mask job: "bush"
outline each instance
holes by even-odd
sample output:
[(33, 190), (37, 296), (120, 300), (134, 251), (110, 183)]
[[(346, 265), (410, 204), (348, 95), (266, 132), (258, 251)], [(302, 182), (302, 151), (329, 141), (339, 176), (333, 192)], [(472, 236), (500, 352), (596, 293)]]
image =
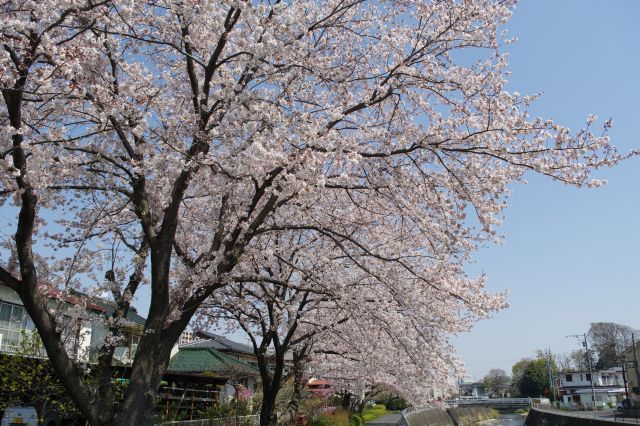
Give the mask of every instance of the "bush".
[(489, 411), (489, 418), (492, 419), (497, 419), (501, 416), (500, 415), (499, 411), (493, 408), (490, 408)]
[(386, 406), (387, 410), (394, 411), (401, 411), (407, 408), (408, 407), (408, 403), (404, 399), (400, 398), (388, 398), (390, 399), (384, 401), (384, 405)]
[(358, 414), (354, 414), (350, 417), (349, 422), (349, 426), (364, 426), (364, 422), (363, 418), (359, 415)]
[(323, 414), (323, 410), (327, 407), (327, 401), (322, 398), (309, 398), (303, 399), (300, 403), (299, 412), (303, 414), (308, 418), (312, 419), (318, 416)]
[(373, 406), (366, 408), (364, 412), (362, 417), (365, 423), (376, 419), (388, 413), (385, 406), (381, 404), (377, 404)]
[(307, 425), (308, 426), (334, 426), (334, 423), (330, 417), (325, 415), (320, 415), (314, 420), (310, 421)]

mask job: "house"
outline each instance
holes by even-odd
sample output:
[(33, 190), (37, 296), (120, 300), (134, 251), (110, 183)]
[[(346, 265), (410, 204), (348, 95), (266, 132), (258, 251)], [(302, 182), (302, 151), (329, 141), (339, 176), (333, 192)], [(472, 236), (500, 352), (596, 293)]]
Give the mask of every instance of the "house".
[[(96, 297), (89, 298), (88, 295), (78, 292), (63, 293), (56, 288), (48, 290), (51, 306), (56, 308), (63, 318), (63, 336), (68, 354), (77, 361), (84, 362), (93, 362), (108, 332), (106, 319), (112, 315), (115, 309), (115, 304), (107, 299)], [(7, 353), (14, 353), (19, 349), (22, 338), (24, 332), (32, 333), (35, 329), (33, 322), (27, 313), (18, 295), (10, 288), (0, 284), (0, 352)], [(145, 321), (132, 306), (127, 315), (128, 322), (124, 329), (124, 338), (116, 348), (114, 354), (116, 365), (126, 366), (131, 364)], [(79, 317), (74, 307), (79, 305), (85, 307)]]
[(593, 371), (591, 375), (588, 371), (571, 371), (563, 373), (557, 376), (555, 380), (558, 391), (558, 395), (562, 400), (563, 404), (568, 407), (572, 407), (578, 405), (590, 406), (594, 403), (593, 398), (595, 394), (595, 405), (599, 407), (613, 406), (625, 398), (625, 387), (623, 374), (621, 366), (612, 369)]
[[(103, 315), (105, 311), (103, 307), (86, 301), (82, 301), (78, 296), (71, 294), (63, 294), (55, 289), (49, 289), (49, 304), (60, 312), (62, 320), (62, 337), (69, 356), (76, 361), (85, 362), (89, 360), (91, 349), (90, 347), (93, 329), (92, 324), (94, 318)], [(29, 334), (35, 330), (35, 326), (23, 305), (17, 293), (8, 287), (0, 284), (0, 352), (12, 354), (19, 350), (25, 332)], [(73, 312), (73, 307), (81, 302), (86, 302), (84, 311), (79, 318), (77, 312)]]
[(194, 406), (205, 406), (221, 402), (225, 402), (236, 396), (247, 398), (253, 394), (259, 373), (257, 368), (233, 357), (226, 355), (210, 346), (189, 344), (181, 346), (177, 352), (171, 358), (166, 372), (163, 377), (164, 386), (160, 388), (158, 396), (160, 405), (168, 409), (170, 403), (186, 405), (182, 407), (173, 407), (179, 410), (193, 410)]

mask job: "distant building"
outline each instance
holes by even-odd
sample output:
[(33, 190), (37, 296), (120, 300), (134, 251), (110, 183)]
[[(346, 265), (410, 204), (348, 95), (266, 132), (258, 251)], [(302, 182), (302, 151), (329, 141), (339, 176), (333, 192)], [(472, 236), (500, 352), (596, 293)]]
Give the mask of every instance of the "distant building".
[(469, 382), (465, 383), (461, 383), (459, 386), (459, 395), (462, 397), (483, 398), (488, 396), (486, 390), (485, 385), (481, 382)]
[(333, 390), (330, 382), (326, 380), (322, 379), (313, 378), (308, 381), (306, 387), (306, 391), (315, 397), (325, 397), (333, 393)]
[(181, 334), (178, 341), (178, 345), (183, 345), (191, 343), (197, 340), (197, 338), (194, 333), (193, 331), (188, 330), (184, 330)]
[[(587, 371), (573, 371), (562, 373), (556, 376), (556, 386), (558, 390), (558, 394), (565, 406), (593, 406), (593, 395), (595, 395), (595, 405), (599, 407), (609, 406), (613, 406), (625, 398), (625, 392), (622, 368), (617, 368), (595, 371), (591, 374)], [(593, 393), (592, 390), (592, 380), (593, 382)]]

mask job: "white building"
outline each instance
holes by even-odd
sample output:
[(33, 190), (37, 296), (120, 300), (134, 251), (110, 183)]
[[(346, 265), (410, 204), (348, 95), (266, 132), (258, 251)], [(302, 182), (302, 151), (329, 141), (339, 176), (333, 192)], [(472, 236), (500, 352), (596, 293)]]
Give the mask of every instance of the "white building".
[[(62, 337), (69, 356), (73, 359), (85, 363), (94, 361), (108, 331), (106, 320), (113, 312), (116, 306), (111, 302), (104, 299), (96, 298), (89, 300), (87, 296), (79, 293), (62, 295), (52, 291), (57, 298), (51, 297), (50, 303), (58, 312), (62, 320)], [(29, 335), (35, 330), (34, 324), (23, 305), (18, 295), (7, 286), (0, 284), (0, 353), (14, 353), (20, 350), (24, 336)], [(115, 349), (114, 358), (117, 363), (125, 365), (130, 365), (133, 359), (145, 319), (136, 313), (136, 309), (130, 308), (127, 317), (131, 324), (124, 329), (125, 340)], [(74, 313), (73, 306), (82, 303), (86, 308), (80, 316), (70, 316)]]
[(625, 398), (625, 386), (621, 367), (612, 369), (596, 371), (593, 372), (593, 392), (592, 389), (592, 378), (588, 371), (576, 371), (559, 374), (556, 378), (556, 385), (563, 402), (567, 407), (586, 406), (590, 406), (594, 403), (593, 396), (595, 393), (595, 403), (597, 407), (615, 406), (615, 404)]
[(179, 338), (178, 345), (182, 345), (191, 343), (197, 340), (193, 332), (189, 330), (184, 330), (181, 334)]

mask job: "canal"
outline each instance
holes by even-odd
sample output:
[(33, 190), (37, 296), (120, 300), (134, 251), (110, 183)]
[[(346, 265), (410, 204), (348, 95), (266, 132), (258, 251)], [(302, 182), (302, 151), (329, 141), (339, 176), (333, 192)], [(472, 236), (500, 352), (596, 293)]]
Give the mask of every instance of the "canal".
[(501, 414), (500, 418), (498, 419), (481, 422), (480, 424), (489, 426), (520, 426), (524, 425), (525, 420), (525, 416), (517, 414)]

